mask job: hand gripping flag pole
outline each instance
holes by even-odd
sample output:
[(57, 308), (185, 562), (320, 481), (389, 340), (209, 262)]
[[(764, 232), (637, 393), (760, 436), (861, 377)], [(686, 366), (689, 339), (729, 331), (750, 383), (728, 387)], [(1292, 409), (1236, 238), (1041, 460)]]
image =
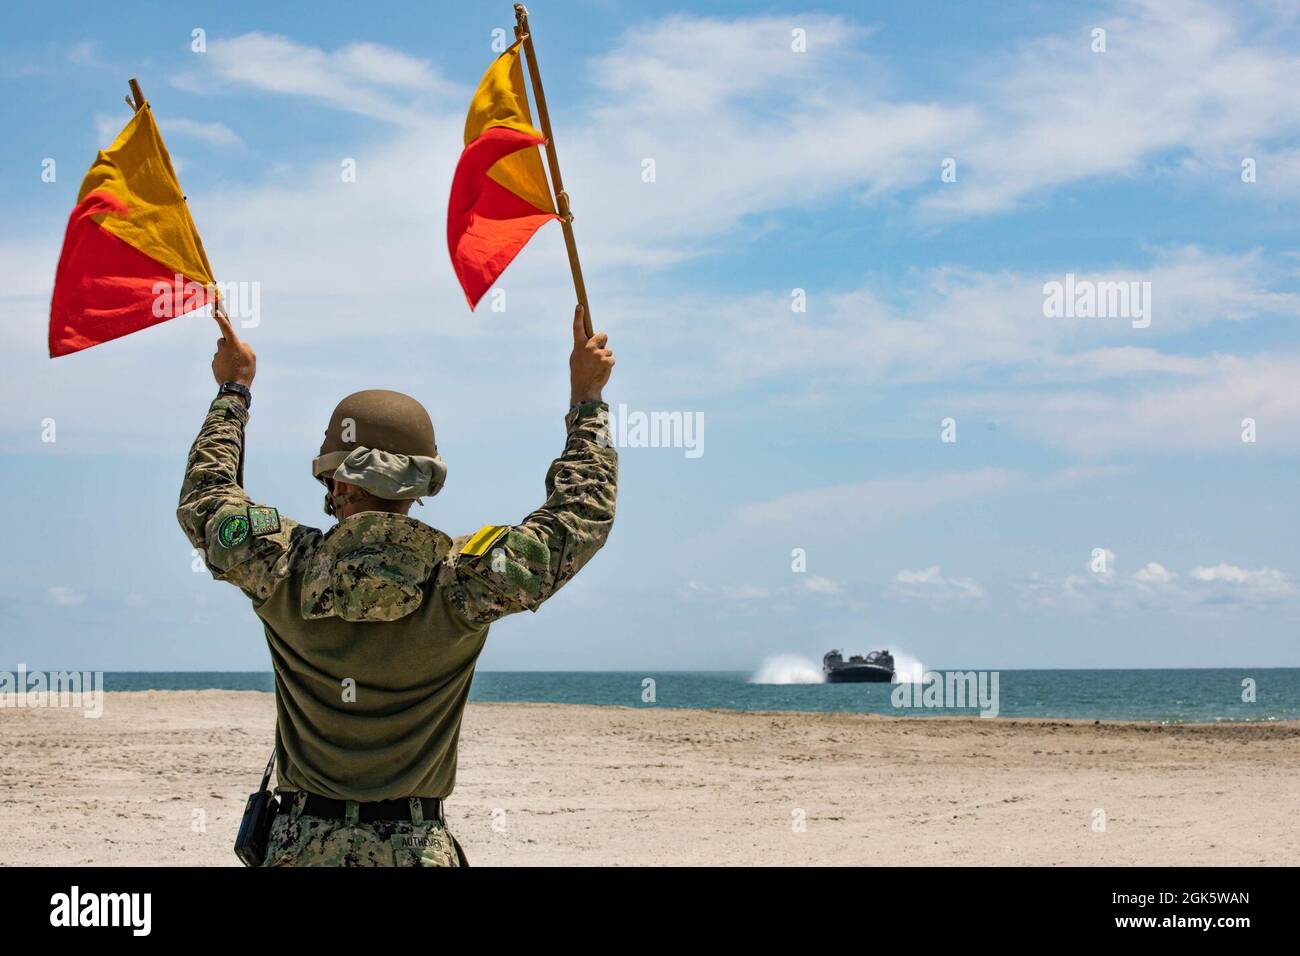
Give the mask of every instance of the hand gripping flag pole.
[(589, 306), (572, 223), (574, 218), (570, 208), (568, 195), (564, 188), (535, 50), (529, 24), (528, 11), (523, 3), (514, 3), (516, 19), (515, 36), (523, 45), (541, 129), (544, 136), (550, 178), (560, 219), (578, 303), (582, 306), (584, 329), (588, 339), (593, 335)]

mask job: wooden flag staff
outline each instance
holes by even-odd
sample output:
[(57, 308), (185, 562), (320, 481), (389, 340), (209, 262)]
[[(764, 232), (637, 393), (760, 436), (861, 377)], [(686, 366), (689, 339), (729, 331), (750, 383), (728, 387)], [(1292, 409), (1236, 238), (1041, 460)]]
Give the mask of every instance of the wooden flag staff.
[(522, 40), (528, 66), (542, 134), (545, 138), (545, 147), (553, 192), (562, 227), (577, 299), (583, 310), (584, 331), (589, 339), (593, 334), (590, 311), (572, 224), (574, 218), (569, 205), (569, 198), (564, 189), (535, 51), (529, 26), (528, 13), (523, 3), (515, 3), (516, 24), (515, 37)]

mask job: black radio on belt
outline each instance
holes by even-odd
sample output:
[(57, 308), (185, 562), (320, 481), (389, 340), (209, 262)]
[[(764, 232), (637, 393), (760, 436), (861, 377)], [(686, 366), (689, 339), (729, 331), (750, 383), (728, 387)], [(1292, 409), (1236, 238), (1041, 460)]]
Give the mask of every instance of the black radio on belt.
[(273, 749), (258, 791), (249, 796), (234, 846), (235, 855), (247, 866), (260, 867), (265, 859), (271, 827), (279, 808), (278, 800), (268, 787), (275, 760), (275, 754)]

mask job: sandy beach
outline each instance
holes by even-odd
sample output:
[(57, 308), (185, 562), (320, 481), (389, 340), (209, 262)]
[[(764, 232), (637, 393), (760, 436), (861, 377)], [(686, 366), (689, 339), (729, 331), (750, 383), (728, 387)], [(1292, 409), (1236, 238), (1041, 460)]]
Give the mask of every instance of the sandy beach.
[[(1296, 724), (1167, 726), (1012, 719), (898, 718), (867, 715), (768, 713), (521, 704), (471, 704), (466, 712), (457, 789), (449, 804), (448, 819), (475, 865), (1142, 864), (1293, 864), (1300, 853), (1300, 725)], [(230, 849), (246, 797), (256, 787), (273, 735), (272, 695), (253, 691), (108, 693), (101, 719), (87, 719), (76, 709), (2, 709), (0, 715), (0, 828), (10, 835), (0, 861), (9, 865), (83, 864), (238, 865)]]

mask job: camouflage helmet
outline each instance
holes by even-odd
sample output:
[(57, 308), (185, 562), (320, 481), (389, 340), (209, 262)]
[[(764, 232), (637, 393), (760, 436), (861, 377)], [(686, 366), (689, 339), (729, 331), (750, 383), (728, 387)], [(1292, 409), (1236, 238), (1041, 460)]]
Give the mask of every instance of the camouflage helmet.
[(342, 400), (335, 409), (327, 426), (319, 454), (312, 464), (312, 475), (325, 484), (332, 478), (358, 486), (376, 497), (389, 500), (403, 500), (437, 494), (445, 481), (446, 467), (438, 453), (432, 422), (425, 408), (414, 398), (395, 391), (373, 389), (353, 393)]

